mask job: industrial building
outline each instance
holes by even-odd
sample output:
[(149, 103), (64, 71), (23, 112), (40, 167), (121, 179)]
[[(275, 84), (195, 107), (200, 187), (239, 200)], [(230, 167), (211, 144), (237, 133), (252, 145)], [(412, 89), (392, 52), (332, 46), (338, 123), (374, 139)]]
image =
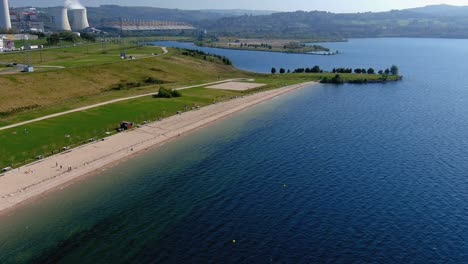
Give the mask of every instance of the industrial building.
[(12, 51), (16, 49), (15, 46), (15, 39), (14, 35), (0, 35), (0, 52), (3, 52)]
[[(8, 0), (0, 0), (0, 33), (13, 29), (14, 32), (23, 33), (45, 33), (45, 23), (49, 30), (59, 32), (69, 31), (80, 32), (102, 32), (94, 28), (91, 28), (88, 21), (87, 9), (80, 5), (72, 5), (66, 4), (62, 7), (54, 7), (48, 8), (46, 12), (50, 18), (50, 27), (48, 21), (44, 21), (44, 15), (41, 19), (37, 8), (28, 8), (21, 10), (15, 9), (14, 11), (9, 9), (9, 4)], [(125, 31), (161, 31), (184, 30), (193, 30), (196, 28), (188, 23), (167, 21), (161, 21), (151, 20), (149, 21), (134, 19), (117, 18), (104, 22), (100, 25), (104, 28), (110, 28)]]
[(72, 16), (72, 29), (75, 31), (81, 31), (85, 29), (89, 28), (89, 24), (87, 14), (87, 10), (85, 9), (73, 9), (71, 10)]
[(9, 5), (8, 0), (0, 0), (0, 30), (9, 30), (12, 28), (11, 23)]
[(15, 32), (36, 32), (34, 33), (44, 32), (44, 23), (39, 20), (39, 16), (38, 12), (36, 8), (26, 8), (28, 9), (12, 11), (10, 13), (11, 23), (12, 27)]
[(71, 27), (69, 22), (68, 13), (68, 9), (65, 7), (61, 7), (59, 8), (49, 8), (49, 13), (51, 16), (52, 23), (54, 24), (55, 28), (55, 30), (60, 31), (71, 31)]

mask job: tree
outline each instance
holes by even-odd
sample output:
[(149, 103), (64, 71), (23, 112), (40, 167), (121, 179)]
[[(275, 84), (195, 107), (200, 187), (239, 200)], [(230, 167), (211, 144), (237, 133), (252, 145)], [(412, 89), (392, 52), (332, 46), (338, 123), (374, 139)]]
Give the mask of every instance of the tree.
[(53, 34), (47, 37), (47, 42), (49, 46), (53, 46), (59, 44), (60, 40), (60, 38), (58, 34)]
[(80, 35), (82, 39), (92, 42), (96, 42), (96, 34), (86, 33), (81, 33), (81, 35)]
[(399, 69), (396, 65), (392, 65), (390, 71), (392, 75), (398, 75), (399, 73)]
[(283, 74), (287, 71), (283, 68), (280, 69), (280, 74)]
[(358, 68), (353, 71), (357, 74), (361, 74), (362, 72), (362, 70)]
[(164, 88), (160, 88), (158, 94), (152, 96), (155, 98), (165, 98), (180, 97), (180, 93), (179, 92), (175, 90), (171, 90)]
[(375, 70), (373, 68), (369, 68), (367, 71), (368, 74), (375, 74)]
[(385, 73), (387, 76), (390, 72), (390, 69), (387, 68), (385, 71)]
[(379, 70), (378, 74), (379, 73), (380, 75), (384, 75), (382, 74), (384, 73), (383, 70)]
[(274, 74), (278, 71), (276, 69), (274, 66), (271, 70), (271, 73)]
[(314, 66), (311, 70), (311, 72), (315, 73), (319, 73), (320, 71), (320, 67), (316, 65), (317, 66)]

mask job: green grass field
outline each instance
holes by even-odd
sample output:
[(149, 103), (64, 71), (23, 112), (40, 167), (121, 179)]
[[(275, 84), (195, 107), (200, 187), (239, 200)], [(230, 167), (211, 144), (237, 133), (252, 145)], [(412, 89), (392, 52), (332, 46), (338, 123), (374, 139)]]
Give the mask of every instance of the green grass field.
[(135, 56), (138, 58), (150, 56), (152, 54), (159, 54), (162, 52), (160, 48), (156, 48), (147, 46), (137, 47), (133, 44), (126, 44), (122, 46), (118, 43), (112, 42), (107, 43), (101, 43), (85, 44), (68, 47), (58, 47), (39, 50), (34, 50), (23, 52), (8, 53), (0, 54), (0, 62), (11, 63), (30, 64), (36, 66), (52, 66), (73, 67), (92, 66), (102, 64), (115, 63), (120, 62), (120, 54), (123, 50), (126, 54)]

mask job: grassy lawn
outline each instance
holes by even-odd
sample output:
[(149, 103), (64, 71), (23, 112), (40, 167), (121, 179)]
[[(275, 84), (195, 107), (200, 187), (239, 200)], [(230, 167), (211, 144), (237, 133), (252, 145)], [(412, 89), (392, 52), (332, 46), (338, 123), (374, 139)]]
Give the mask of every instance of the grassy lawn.
[(73, 67), (92, 66), (102, 64), (121, 62), (120, 53), (123, 49), (127, 55), (133, 55), (138, 58), (150, 56), (152, 54), (159, 54), (163, 52), (160, 48), (147, 46), (137, 47), (128, 45), (122, 48), (119, 43), (99, 43), (97, 44), (86, 44), (69, 47), (59, 48), (51, 48), (47, 49), (26, 51), (26, 53), (20, 52), (0, 54), (0, 62), (11, 63), (15, 62), (21, 64), (25, 63), (25, 54), (29, 65), (40, 66), (49, 65), (54, 66)]

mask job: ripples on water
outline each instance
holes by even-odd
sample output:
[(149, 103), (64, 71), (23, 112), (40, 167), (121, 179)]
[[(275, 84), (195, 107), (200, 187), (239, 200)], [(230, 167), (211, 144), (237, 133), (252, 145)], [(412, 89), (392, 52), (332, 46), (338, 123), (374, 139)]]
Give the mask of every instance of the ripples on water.
[[(292, 68), (316, 64), (333, 67), (381, 67), (397, 63), (406, 77), (404, 82), (393, 84), (322, 86), (302, 90), (244, 112), (163, 147), (68, 188), (31, 205), (0, 221), (0, 262), (9, 262), (118, 263), (123, 262), (146, 263), (451, 263), (465, 263), (468, 258), (468, 79), (458, 69), (467, 69), (468, 41), (444, 40), (380, 39), (331, 44), (332, 49), (343, 51), (342, 55), (329, 57), (268, 54), (269, 59)], [(258, 53), (255, 68), (242, 60), (243, 56), (255, 56), (251, 53), (235, 56), (238, 52), (229, 53), (238, 67), (260, 71), (271, 68), (271, 62), (261, 64), (263, 53)]]

